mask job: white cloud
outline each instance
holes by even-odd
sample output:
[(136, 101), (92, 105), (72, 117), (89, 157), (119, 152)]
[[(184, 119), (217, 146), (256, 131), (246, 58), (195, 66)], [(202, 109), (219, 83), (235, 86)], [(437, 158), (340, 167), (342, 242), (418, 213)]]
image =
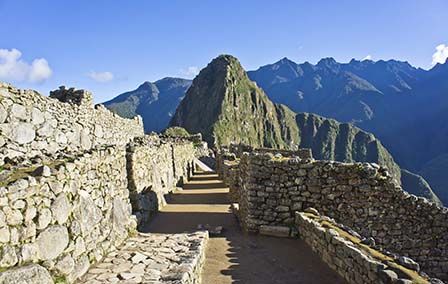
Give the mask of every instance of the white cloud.
[(437, 63), (441, 63), (441, 64), (445, 63), (448, 57), (448, 45), (442, 44), (441, 44), (436, 47), (436, 51), (432, 56), (432, 65), (436, 65)]
[(23, 81), (27, 81), (33, 83), (37, 83), (43, 81), (47, 79), (51, 76), (53, 72), (48, 63), (46, 59), (42, 58), (34, 59), (32, 63), (30, 64), (25, 61), (21, 59), (22, 54), (19, 50), (15, 49), (7, 50), (9, 49), (0, 49), (0, 80), (8, 80), (20, 82)]
[(371, 55), (367, 55), (367, 56), (362, 59), (364, 60), (372, 60), (372, 56)]
[(181, 69), (180, 72), (181, 75), (187, 77), (195, 77), (200, 72), (200, 68), (195, 66), (191, 66), (185, 69)]
[(35, 59), (32, 63), (29, 78), (31, 82), (39, 82), (44, 80), (48, 78), (52, 75), (52, 71), (48, 64), (47, 60), (43, 58), (39, 58), (41, 59)]
[(102, 83), (104, 83), (112, 81), (114, 79), (114, 75), (113, 73), (108, 71), (102, 72), (97, 72), (93, 71), (89, 73), (88, 76), (97, 82)]

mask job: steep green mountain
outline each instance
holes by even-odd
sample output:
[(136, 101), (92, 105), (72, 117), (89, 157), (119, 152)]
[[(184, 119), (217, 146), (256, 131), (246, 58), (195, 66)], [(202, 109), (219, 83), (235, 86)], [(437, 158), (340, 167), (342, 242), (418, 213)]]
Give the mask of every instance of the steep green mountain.
[(191, 84), (191, 80), (176, 78), (171, 78), (167, 77), (153, 83), (149, 82), (144, 82), (135, 90), (128, 92), (122, 94), (109, 101), (103, 103), (107, 108), (121, 116), (131, 118), (137, 115), (141, 115), (144, 123), (145, 132), (155, 131), (159, 132), (166, 128), (171, 117), (174, 113), (179, 103), (184, 96), (186, 91)]
[[(264, 146), (278, 148), (286, 148), (288, 141), (283, 140), (278, 114), (283, 112), (270, 101), (261, 89), (248, 79), (247, 75), (236, 58), (229, 56), (219, 56), (204, 68), (194, 80), (189, 90), (177, 109), (175, 114), (171, 121), (170, 126), (182, 126), (190, 133), (202, 133), (203, 139), (211, 145), (226, 145), (232, 142), (242, 142), (257, 146)], [(292, 123), (291, 127), (297, 127)], [(289, 127), (285, 124), (284, 129)]]
[(295, 146), (312, 148), (315, 157), (319, 159), (330, 159), (348, 162), (355, 161), (365, 161), (374, 162), (387, 166), (395, 177), (400, 181), (400, 170), (389, 153), (372, 134), (365, 132), (350, 124), (342, 123), (316, 115), (304, 113), (296, 114), (286, 106), (273, 104), (259, 87), (249, 79), (246, 73), (236, 58), (228, 55), (221, 55), (208, 64), (194, 80), (185, 97), (177, 109), (176, 113), (170, 123), (171, 126), (181, 126), (191, 133), (200, 132), (205, 140), (211, 145), (226, 145), (233, 141), (246, 143), (257, 146), (280, 148), (286, 148)]
[(333, 160), (347, 162), (351, 162), (355, 161), (362, 162), (375, 162), (381, 165), (386, 165), (395, 177), (400, 181), (400, 169), (389, 153), (383, 146), (379, 140), (375, 138), (373, 134), (364, 131), (348, 123), (340, 123), (335, 120), (322, 117), (314, 114), (304, 113), (299, 113), (296, 117), (296, 121), (299, 129), (300, 143), (300, 148), (311, 148), (314, 156), (320, 159)]
[(439, 156), (433, 159), (424, 165), (419, 173), (430, 183), (432, 188), (437, 195), (446, 206), (448, 203), (448, 181), (447, 177), (448, 161), (448, 153)]
[[(297, 112), (309, 112), (336, 119), (339, 121), (353, 123), (362, 129), (372, 133), (382, 141), (400, 166), (415, 172), (420, 172), (427, 163), (448, 152), (448, 80), (448, 63), (438, 64), (429, 71), (413, 67), (409, 63), (394, 60), (378, 61), (365, 60), (361, 61), (353, 60), (348, 63), (339, 63), (331, 58), (325, 58), (315, 65), (309, 63), (297, 64), (285, 58), (275, 63), (261, 67), (257, 70), (248, 72), (250, 78), (258, 84), (274, 102), (285, 104)], [(448, 195), (448, 188), (439, 186), (444, 178), (443, 184), (448, 184), (448, 176), (436, 178), (437, 185), (429, 183), (439, 196)], [(437, 172), (447, 171), (445, 167), (433, 169)], [(429, 174), (425, 171), (425, 178)]]
[(436, 203), (437, 205), (442, 206), (442, 202), (437, 195), (433, 191), (426, 180), (420, 176), (406, 170), (402, 169), (401, 172), (401, 179), (403, 188), (410, 193), (415, 195), (424, 197)]

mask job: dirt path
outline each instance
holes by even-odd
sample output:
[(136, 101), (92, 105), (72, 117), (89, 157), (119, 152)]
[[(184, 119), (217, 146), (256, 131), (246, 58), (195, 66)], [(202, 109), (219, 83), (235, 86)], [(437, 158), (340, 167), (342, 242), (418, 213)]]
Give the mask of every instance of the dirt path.
[(215, 174), (205, 173), (198, 173), (188, 184), (184, 185), (184, 190), (172, 195), (170, 201), (144, 230), (145, 232), (164, 233), (177, 233), (197, 230), (198, 224), (224, 227), (223, 233), (218, 236), (211, 236), (207, 246), (206, 257), (202, 278), (204, 284), (222, 284), (226, 283), (257, 284), (287, 284), (308, 283), (331, 284), (346, 283), (340, 277), (318, 258), (304, 242), (294, 239), (275, 238), (244, 234), (241, 230), (236, 219), (230, 210), (230, 205), (227, 198), (228, 190)]

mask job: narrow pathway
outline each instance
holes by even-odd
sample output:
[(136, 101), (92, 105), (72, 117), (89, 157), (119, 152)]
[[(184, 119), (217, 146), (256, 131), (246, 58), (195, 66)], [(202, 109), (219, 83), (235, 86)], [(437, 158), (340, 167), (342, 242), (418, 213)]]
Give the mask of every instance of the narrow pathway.
[(178, 233), (194, 231), (198, 229), (198, 225), (224, 226), (223, 234), (211, 235), (207, 246), (205, 262), (202, 275), (202, 284), (219, 284), (234, 283), (249, 284), (253, 283), (262, 284), (287, 284), (308, 283), (330, 284), (347, 283), (333, 271), (303, 242), (299, 240), (267, 237), (255, 235), (249, 235), (242, 232), (235, 217), (231, 212), (230, 205), (227, 198), (228, 190), (215, 173), (197, 173), (190, 182), (184, 185), (183, 190), (171, 195), (168, 205), (163, 208), (150, 224), (145, 227), (144, 232), (161, 233)]

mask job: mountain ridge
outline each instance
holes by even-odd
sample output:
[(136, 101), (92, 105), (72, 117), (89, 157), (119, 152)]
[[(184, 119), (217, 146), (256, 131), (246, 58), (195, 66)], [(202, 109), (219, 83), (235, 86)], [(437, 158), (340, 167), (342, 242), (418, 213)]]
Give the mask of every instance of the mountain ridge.
[[(337, 63), (334, 59), (328, 58), (308, 67), (309, 72), (285, 78), (285, 73), (278, 73), (284, 66), (302, 69), (300, 64), (282, 59), (272, 64), (265, 65), (254, 71), (248, 71), (249, 77), (257, 82), (274, 102), (286, 104), (297, 112), (309, 112), (336, 119), (342, 122), (352, 122), (362, 129), (373, 133), (384, 143), (401, 167), (420, 173), (434, 183), (434, 189), (439, 196), (445, 196), (447, 191), (441, 184), (448, 184), (448, 180), (435, 180), (433, 176), (423, 169), (426, 163), (448, 153), (448, 128), (444, 122), (448, 119), (448, 62), (437, 64), (429, 70), (414, 67), (406, 61), (390, 60), (381, 60), (377, 61), (365, 60), (361, 61), (353, 59), (348, 63)], [(281, 77), (281, 82), (275, 79)], [(438, 179), (443, 178), (438, 174)]]
[(160, 132), (165, 129), (178, 104), (182, 99), (186, 91), (191, 84), (191, 80), (172, 77), (166, 77), (154, 82), (146, 81), (139, 85), (135, 90), (123, 93), (112, 99), (103, 103), (107, 108), (121, 116), (128, 118), (133, 117), (137, 115), (141, 115), (144, 123), (145, 132), (149, 132), (153, 131)]
[[(448, 178), (442, 175), (433, 176), (423, 167), (430, 161), (448, 153), (448, 147), (445, 142), (448, 138), (448, 127), (442, 122), (448, 119), (448, 100), (445, 95), (448, 91), (448, 81), (444, 79), (448, 76), (448, 64), (438, 64), (429, 70), (417, 68), (405, 61), (393, 60), (351, 60), (347, 63), (339, 63), (333, 58), (324, 58), (314, 65), (308, 62), (298, 64), (285, 57), (276, 62), (262, 66), (256, 70), (247, 72), (248, 77), (255, 82), (273, 102), (286, 105), (296, 112), (313, 113), (345, 123), (352, 123), (364, 130), (375, 134), (382, 142), (400, 166), (422, 175), (435, 185), (434, 191), (440, 196), (448, 195), (448, 192), (443, 185), (448, 184)], [(130, 113), (142, 115), (145, 123), (145, 131), (162, 131), (167, 125), (188, 88), (179, 88), (177, 95), (170, 96), (156, 93), (148, 100), (154, 100), (147, 109), (142, 103), (140, 108), (135, 107)], [(276, 113), (284, 120), (282, 116), (289, 112), (282, 107), (276, 107)], [(285, 126), (280, 133), (297, 132), (289, 126)], [(166, 99), (167, 108), (156, 102), (162, 98)], [(134, 104), (130, 103), (131, 107), (124, 105), (122, 109), (130, 109)], [(442, 163), (434, 163), (430, 168), (442, 165)], [(422, 191), (417, 186), (415, 190)], [(436, 169), (440, 172), (444, 169)], [(288, 121), (292, 120), (290, 115)]]
[(394, 162), (392, 157), (375, 137), (350, 124), (342, 124), (333, 119), (329, 119), (313, 114), (300, 113), (296, 114), (286, 106), (272, 103), (262, 89), (252, 82), (236, 58), (229, 55), (222, 55), (211, 61), (199, 74), (194, 80), (184, 99), (180, 104), (169, 125), (183, 127), (191, 133), (200, 132), (205, 140), (215, 146), (226, 145), (232, 142), (242, 142), (257, 147), (288, 148), (297, 147), (304, 147), (311, 148), (317, 159), (337, 160), (345, 162), (375, 162), (388, 166), (393, 175), (400, 181), (400, 169)]

